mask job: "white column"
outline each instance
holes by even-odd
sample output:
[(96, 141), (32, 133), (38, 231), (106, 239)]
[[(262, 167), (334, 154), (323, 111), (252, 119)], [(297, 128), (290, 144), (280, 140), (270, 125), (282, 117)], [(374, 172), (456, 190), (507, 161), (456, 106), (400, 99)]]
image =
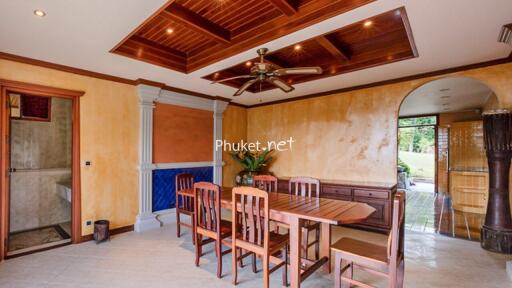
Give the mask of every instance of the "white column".
[(222, 125), (223, 113), (227, 106), (228, 102), (218, 100), (214, 100), (213, 106), (214, 128), (213, 134), (214, 138), (213, 145), (214, 145), (213, 166), (213, 182), (218, 185), (222, 185), (222, 167), (223, 163), (222, 158), (222, 149), (215, 150), (215, 146), (216, 140), (222, 140)]
[(146, 85), (138, 85), (137, 88), (139, 96), (140, 110), (139, 160), (139, 212), (137, 216), (134, 230), (138, 232), (160, 227), (160, 223), (152, 212), (152, 173), (153, 167), (152, 158), (153, 118), (154, 102), (160, 95), (160, 88)]

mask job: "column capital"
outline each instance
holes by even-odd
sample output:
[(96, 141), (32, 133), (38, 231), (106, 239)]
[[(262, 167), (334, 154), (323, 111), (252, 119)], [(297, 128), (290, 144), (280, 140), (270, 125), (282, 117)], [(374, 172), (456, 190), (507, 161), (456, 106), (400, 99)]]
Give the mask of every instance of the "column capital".
[(213, 103), (213, 108), (214, 116), (222, 115), (226, 108), (229, 103), (225, 101), (221, 100), (214, 100)]
[(144, 84), (140, 84), (136, 86), (137, 88), (139, 99), (139, 103), (142, 105), (154, 105), (154, 103), (158, 98), (160, 95), (162, 89), (159, 87), (152, 86)]

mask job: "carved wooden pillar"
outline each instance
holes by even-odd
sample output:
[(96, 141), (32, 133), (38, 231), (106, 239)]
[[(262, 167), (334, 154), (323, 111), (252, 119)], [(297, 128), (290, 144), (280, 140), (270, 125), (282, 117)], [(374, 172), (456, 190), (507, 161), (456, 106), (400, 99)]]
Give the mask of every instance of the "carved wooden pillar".
[(512, 254), (512, 221), (509, 198), (509, 176), (512, 152), (512, 114), (506, 110), (499, 110), (484, 113), (483, 118), (485, 147), (488, 161), (489, 171), (489, 196), (485, 223), (481, 230), (481, 246), (485, 249), (495, 252)]

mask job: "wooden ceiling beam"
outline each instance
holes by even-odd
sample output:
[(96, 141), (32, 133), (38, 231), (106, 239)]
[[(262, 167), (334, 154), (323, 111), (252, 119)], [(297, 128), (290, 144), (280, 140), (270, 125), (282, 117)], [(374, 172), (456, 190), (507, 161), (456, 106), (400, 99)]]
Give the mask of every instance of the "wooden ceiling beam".
[(271, 3), (278, 9), (283, 13), (288, 16), (292, 16), (297, 13), (298, 10), (295, 4), (290, 0), (270, 0)]
[(330, 40), (326, 37), (325, 36), (321, 36), (314, 39), (319, 43), (317, 44), (319, 44), (329, 52), (332, 56), (336, 58), (336, 61), (341, 62), (342, 62), (346, 61), (350, 59), (349, 55), (336, 45)]
[(162, 12), (162, 16), (166, 18), (184, 25), (188, 28), (192, 29), (197, 32), (212, 38), (222, 43), (227, 44), (231, 43), (231, 32), (228, 30), (191, 11), (176, 3), (173, 3)]

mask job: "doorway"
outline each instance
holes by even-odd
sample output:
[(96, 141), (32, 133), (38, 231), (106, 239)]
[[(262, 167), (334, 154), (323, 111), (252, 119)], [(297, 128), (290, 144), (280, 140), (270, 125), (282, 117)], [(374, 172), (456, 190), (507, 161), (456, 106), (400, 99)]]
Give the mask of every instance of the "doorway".
[(404, 99), (399, 110), (398, 129), (398, 177), (399, 189), (403, 189), (407, 196), (407, 203), (405, 221), (405, 229), (424, 233), (437, 233), (452, 237), (478, 241), (486, 212), (488, 195), (488, 171), (483, 140), (482, 111), (496, 109), (498, 104), (496, 96), (486, 85), (474, 79), (465, 77), (448, 77), (429, 82), (415, 89)]
[(55, 88), (12, 81), (0, 80), (2, 106), (1, 113), (1, 161), (0, 171), (3, 175), (0, 190), (0, 237), (0, 259), (19, 256), (73, 243), (78, 243), (81, 235), (80, 229), (79, 132), (79, 98), (83, 92)]
[(409, 216), (408, 221), (409, 229), (414, 231), (425, 232), (435, 232), (434, 203), (437, 191), (437, 131), (438, 115), (427, 115), (425, 116), (409, 116), (400, 118), (398, 124), (398, 155), (399, 175), (402, 175), (400, 186), (408, 191), (408, 207)]

